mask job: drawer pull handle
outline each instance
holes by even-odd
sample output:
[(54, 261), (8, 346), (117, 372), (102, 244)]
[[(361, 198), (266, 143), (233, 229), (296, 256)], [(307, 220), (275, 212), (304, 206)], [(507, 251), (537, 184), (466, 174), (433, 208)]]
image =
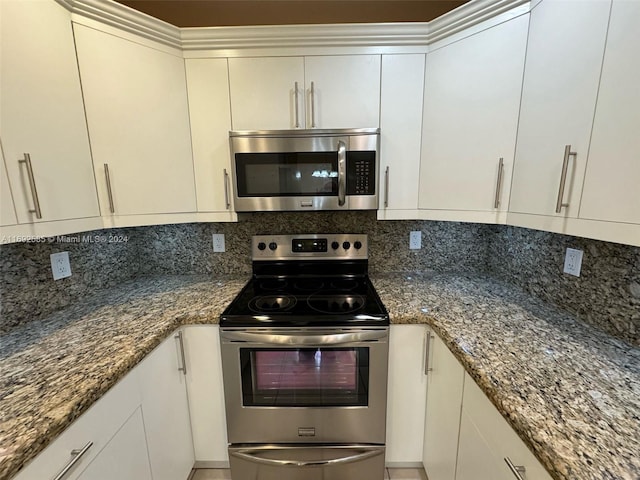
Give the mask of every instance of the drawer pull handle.
[(508, 466), (511, 471), (518, 480), (526, 480), (525, 476), (526, 472), (526, 468), (523, 466), (518, 465), (514, 465), (510, 458), (505, 456), (504, 460)]
[(425, 336), (425, 355), (424, 374), (426, 375), (434, 369), (429, 365), (429, 363), (431, 340), (432, 336), (430, 331), (428, 330), (427, 329)]
[(180, 353), (182, 365), (178, 367), (178, 371), (182, 371), (185, 376), (187, 373), (187, 369), (186, 362), (184, 344), (183, 337), (183, 333), (184, 332), (180, 331), (173, 337), (178, 340), (180, 349)]
[(93, 446), (93, 442), (89, 441), (82, 449), (75, 449), (71, 451), (72, 458), (69, 462), (60, 472), (53, 480), (62, 480), (73, 467), (89, 449)]
[(42, 219), (42, 215), (34, 175), (31, 161), (30, 154), (24, 152), (24, 159), (18, 161), (19, 163), (23, 163), (26, 165), (27, 173), (28, 178), (31, 192), (34, 204), (34, 209), (30, 209), (28, 213), (34, 213), (37, 219)]

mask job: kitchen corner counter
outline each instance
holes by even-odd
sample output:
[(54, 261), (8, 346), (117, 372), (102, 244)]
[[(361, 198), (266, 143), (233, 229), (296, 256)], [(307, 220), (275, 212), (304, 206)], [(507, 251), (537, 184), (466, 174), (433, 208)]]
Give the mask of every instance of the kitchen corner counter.
[[(591, 328), (513, 288), (487, 278), (456, 275), (414, 274), (371, 274), (372, 280), (391, 316), (392, 323), (429, 323), (549, 471), (558, 479), (639, 479), (640, 471), (640, 350)], [(247, 282), (247, 275), (214, 278), (209, 276), (175, 276), (143, 277), (86, 298), (83, 302), (0, 336), (0, 479), (10, 478), (180, 325), (217, 322), (221, 312)]]
[(556, 479), (595, 480), (613, 479), (640, 480), (640, 348), (614, 338), (576, 320), (571, 316), (514, 288), (488, 278), (473, 276), (401, 273), (372, 275), (373, 282), (394, 323), (429, 323), (540, 461)]

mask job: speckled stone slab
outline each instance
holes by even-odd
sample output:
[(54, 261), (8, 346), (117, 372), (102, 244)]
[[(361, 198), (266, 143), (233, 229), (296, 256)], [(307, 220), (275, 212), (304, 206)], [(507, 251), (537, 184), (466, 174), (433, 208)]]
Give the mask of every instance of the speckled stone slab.
[(429, 323), (540, 461), (555, 479), (588, 480), (640, 480), (640, 348), (614, 338), (512, 287), (508, 287), (489, 278), (405, 273), (373, 276), (373, 283), (390, 313), (393, 323)]
[(56, 313), (42, 320), (31, 322), (0, 337), (0, 480), (8, 479), (36, 455), (181, 324), (217, 323), (219, 315), (247, 281), (249, 276), (216, 278), (200, 276), (141, 278), (90, 297), (74, 306)]

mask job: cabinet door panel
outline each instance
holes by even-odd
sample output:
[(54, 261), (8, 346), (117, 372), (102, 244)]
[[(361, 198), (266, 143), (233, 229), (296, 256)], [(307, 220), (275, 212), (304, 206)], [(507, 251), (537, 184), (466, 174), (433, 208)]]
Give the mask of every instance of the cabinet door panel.
[[(510, 182), (515, 144), (528, 24), (528, 15), (524, 15), (427, 54), (422, 155), (420, 174), (420, 208), (477, 211), (507, 211)], [(498, 193), (499, 158), (503, 158), (504, 168)], [(499, 206), (495, 207), (496, 194), (499, 193)]]
[(228, 211), (227, 203), (232, 201), (225, 194), (231, 196), (231, 184), (225, 185), (226, 180), (224, 170), (231, 176), (229, 156), (229, 137), (228, 133), (231, 128), (231, 119), (227, 59), (187, 59), (185, 63), (187, 79), (192, 142), (198, 212)]
[(7, 173), (1, 146), (0, 147), (0, 203), (1, 201), (0, 210), (0, 225), (4, 226), (17, 224), (17, 219), (11, 190), (9, 185)]
[[(307, 102), (314, 102), (313, 112), (315, 119), (311, 118), (311, 103), (307, 108), (306, 128), (377, 128), (379, 124), (381, 55), (347, 55), (343, 56), (328, 56), (304, 57)], [(311, 82), (315, 82), (313, 100), (310, 94)]]
[(606, 48), (584, 186), (580, 208), (580, 218), (640, 224), (640, 195), (638, 191), (640, 184), (640, 137), (638, 130), (640, 123), (640, 36), (638, 25), (640, 18), (640, 2), (632, 0), (617, 0), (613, 2)]
[(153, 351), (136, 369), (140, 386), (143, 413), (150, 461), (154, 480), (187, 479), (194, 462), (189, 413), (184, 374), (178, 370), (180, 353), (178, 341), (172, 335)]
[[(54, 1), (36, 1), (4, 0), (0, 3), (2, 72), (0, 76), (0, 121), (3, 150), (19, 223), (70, 219), (99, 216), (99, 210), (76, 58), (69, 12)], [(34, 178), (42, 214), (41, 221), (28, 211), (35, 208), (25, 164), (20, 162), (25, 152), (30, 154)]]
[[(265, 57), (261, 58), (229, 58), (229, 76), (233, 130), (252, 130), (304, 128), (304, 63), (302, 57)], [(298, 81), (298, 126), (296, 126), (296, 116), (295, 85)]]
[[(595, 0), (584, 2), (559, 0), (541, 2), (532, 10), (525, 69), (511, 197), (509, 211), (519, 213), (576, 217), (587, 157), (610, 8), (611, 0)], [(577, 157), (570, 159), (563, 202), (568, 204), (559, 215), (555, 213), (564, 156), (565, 145), (570, 145)]]
[(194, 179), (184, 65), (184, 60), (180, 57), (76, 24), (74, 28), (97, 182), (103, 215), (110, 215), (104, 164), (108, 164), (112, 189), (115, 214), (120, 215), (194, 212), (196, 208)]
[[(380, 124), (381, 128), (380, 153), (381, 157), (380, 188), (380, 208), (397, 209), (418, 209), (418, 180), (419, 176), (422, 115), (422, 97), (424, 93), (424, 77), (425, 55), (418, 54), (414, 55), (382, 55), (381, 103)], [(389, 167), (388, 191), (384, 190), (385, 173)], [(384, 206), (386, 198), (388, 205)]]

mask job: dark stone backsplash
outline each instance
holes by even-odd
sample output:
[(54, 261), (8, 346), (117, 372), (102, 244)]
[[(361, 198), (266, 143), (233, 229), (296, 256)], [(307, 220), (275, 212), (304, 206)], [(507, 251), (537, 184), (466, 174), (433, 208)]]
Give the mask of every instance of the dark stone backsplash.
[[(152, 226), (90, 232), (97, 242), (60, 242), (7, 244), (0, 247), (0, 333), (63, 308), (90, 293), (143, 275), (166, 274), (250, 274), (250, 237), (257, 234), (319, 233), (364, 233), (369, 235), (370, 271), (375, 272), (400, 271), (427, 271), (487, 274), (515, 285), (532, 294), (569, 311), (585, 322), (632, 343), (640, 345), (640, 248), (513, 227), (437, 221), (376, 221), (375, 212), (317, 212), (313, 213), (269, 213), (241, 214), (239, 223), (200, 223)], [(70, 278), (52, 281), (49, 254), (68, 250), (73, 274)], [(581, 276), (577, 278), (562, 272), (565, 247), (579, 248), (584, 251)], [(412, 251), (408, 249), (409, 233), (412, 229), (422, 231), (422, 250)], [(226, 253), (213, 253), (211, 237), (213, 233), (225, 233)], [(107, 242), (109, 235), (128, 241)]]

